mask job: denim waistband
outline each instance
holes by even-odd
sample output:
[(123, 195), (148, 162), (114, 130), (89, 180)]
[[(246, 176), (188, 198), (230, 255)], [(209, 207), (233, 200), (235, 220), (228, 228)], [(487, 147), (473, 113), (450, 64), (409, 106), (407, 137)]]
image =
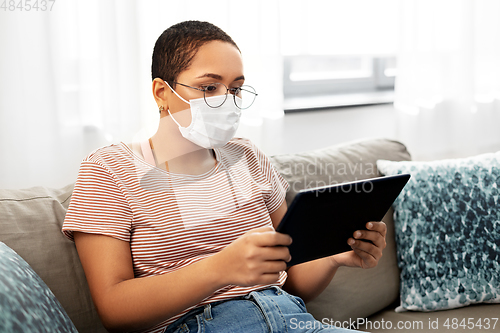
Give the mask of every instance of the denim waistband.
[(276, 285), (268, 288), (250, 292), (245, 295), (225, 300), (213, 302), (193, 309), (167, 327), (167, 333), (174, 333), (201, 332), (205, 333), (238, 332), (260, 333), (265, 332), (295, 332), (299, 333), (314, 332), (325, 332), (345, 333), (354, 331), (333, 326), (316, 320), (307, 310), (302, 298), (289, 294)]
[(204, 313), (205, 318), (208, 319), (211, 317), (211, 308), (225, 302), (237, 300), (242, 300), (251, 298), (253, 293), (262, 294), (263, 296), (275, 294), (279, 295), (284, 292), (280, 287), (276, 286), (271, 286), (264, 289), (253, 291), (245, 295), (239, 296), (224, 300), (212, 302), (208, 304), (197, 307), (191, 310), (182, 316), (172, 323), (168, 325), (170, 327), (175, 326), (179, 323), (183, 322), (188, 318), (196, 316), (201, 313)]

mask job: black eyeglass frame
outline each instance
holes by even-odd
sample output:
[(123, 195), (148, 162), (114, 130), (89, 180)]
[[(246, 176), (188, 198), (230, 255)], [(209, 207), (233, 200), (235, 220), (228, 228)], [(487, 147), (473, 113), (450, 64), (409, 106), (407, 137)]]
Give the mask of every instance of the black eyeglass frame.
[[(232, 97), (233, 95), (233, 101), (236, 106), (237, 107), (242, 110), (247, 109), (251, 107), (255, 101), (255, 100), (258, 95), (253, 87), (248, 85), (242, 85), (241, 87), (235, 88), (228, 88), (225, 84), (221, 83), (210, 83), (213, 84), (218, 84), (224, 86), (226, 89), (225, 98), (223, 102), (219, 105), (217, 106), (211, 106), (206, 100), (206, 89), (203, 89), (194, 87), (181, 83), (174, 81), (169, 82), (175, 84), (176, 84), (193, 89), (201, 91), (203, 90), (205, 103), (211, 108), (217, 108), (224, 104), (224, 103), (227, 99), (228, 92), (232, 91), (231, 92)], [(236, 98), (237, 90), (243, 90), (254, 95), (252, 102), (249, 106), (243, 108), (239, 106), (236, 102)], [(250, 87), (253, 91), (248, 90), (246, 89), (241, 89), (244, 87)]]

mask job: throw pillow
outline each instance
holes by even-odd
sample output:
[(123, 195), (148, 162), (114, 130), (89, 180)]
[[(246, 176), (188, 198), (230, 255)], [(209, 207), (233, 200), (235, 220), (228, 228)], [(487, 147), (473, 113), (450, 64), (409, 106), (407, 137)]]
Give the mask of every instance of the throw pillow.
[(0, 332), (77, 332), (75, 327), (58, 301), (50, 290), (42, 280), (20, 256), (6, 245), (0, 241)]
[(408, 310), (429, 311), (461, 307), (476, 303), (500, 303), (500, 210), (498, 209), (500, 184), (500, 152), (467, 158), (425, 162), (394, 162), (383, 160), (377, 161), (377, 167), (382, 174), (389, 175), (404, 173), (410, 173), (412, 177), (394, 204), (394, 216), (399, 267), (401, 271), (400, 288), (401, 306), (399, 310)]
[(47, 285), (64, 308), (74, 324), (80, 332), (106, 333), (108, 331), (102, 325), (92, 300), (85, 276), (74, 242), (70, 241), (62, 234), (61, 229), (70, 200), (74, 184), (69, 185), (61, 188), (36, 187), (25, 189), (0, 189), (0, 240), (21, 256)]

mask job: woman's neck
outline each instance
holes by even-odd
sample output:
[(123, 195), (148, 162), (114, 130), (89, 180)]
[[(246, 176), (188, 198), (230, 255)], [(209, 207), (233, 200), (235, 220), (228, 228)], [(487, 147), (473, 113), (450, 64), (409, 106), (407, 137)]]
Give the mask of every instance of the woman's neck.
[(171, 116), (163, 116), (160, 120), (157, 132), (150, 139), (151, 146), (157, 162), (157, 166), (164, 167), (171, 172), (187, 174), (200, 174), (209, 171), (215, 164), (215, 159), (211, 149), (205, 149), (193, 143), (182, 136), (176, 123), (171, 118)]

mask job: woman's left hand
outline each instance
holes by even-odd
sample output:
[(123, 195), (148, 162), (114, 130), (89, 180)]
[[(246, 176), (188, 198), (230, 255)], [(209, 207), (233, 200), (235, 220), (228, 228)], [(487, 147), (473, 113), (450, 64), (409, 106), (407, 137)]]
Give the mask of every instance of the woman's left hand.
[[(348, 243), (353, 250), (332, 256), (331, 258), (336, 266), (342, 266), (368, 268), (376, 267), (382, 255), (382, 251), (386, 246), (385, 236), (386, 238), (387, 228), (385, 222), (369, 222), (365, 225), (368, 230), (359, 230), (353, 233), (353, 238), (348, 238)], [(364, 240), (369, 240), (370, 242), (362, 241)]]

